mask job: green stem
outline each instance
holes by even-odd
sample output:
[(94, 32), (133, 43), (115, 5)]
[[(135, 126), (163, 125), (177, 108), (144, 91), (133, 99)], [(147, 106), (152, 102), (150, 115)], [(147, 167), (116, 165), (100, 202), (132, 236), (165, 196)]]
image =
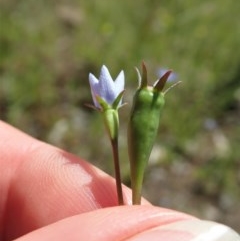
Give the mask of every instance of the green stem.
[(132, 204), (135, 205), (141, 205), (141, 194), (143, 182), (143, 174), (144, 174), (143, 170), (136, 170), (133, 168), (131, 168), (131, 179), (132, 197)]
[(121, 178), (119, 162), (119, 156), (118, 143), (118, 139), (116, 138), (112, 139), (111, 138), (112, 149), (113, 153), (114, 163), (115, 174), (116, 184), (118, 200), (119, 205), (123, 205), (123, 196), (122, 189)]

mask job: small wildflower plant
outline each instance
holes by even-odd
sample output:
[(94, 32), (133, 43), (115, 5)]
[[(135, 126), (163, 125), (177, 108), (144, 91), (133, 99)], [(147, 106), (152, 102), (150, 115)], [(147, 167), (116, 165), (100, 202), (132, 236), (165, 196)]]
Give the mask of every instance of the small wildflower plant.
[(94, 108), (100, 111), (103, 117), (104, 123), (109, 136), (111, 142), (114, 162), (116, 183), (118, 197), (118, 201), (119, 205), (123, 205), (123, 198), (121, 181), (121, 177), (119, 163), (118, 138), (119, 121), (118, 110), (121, 106), (125, 80), (123, 71), (120, 72), (115, 81), (112, 78), (106, 66), (104, 64), (101, 69), (100, 76), (98, 80), (93, 74), (89, 73), (89, 80), (91, 91), (92, 96), (94, 104)]
[[(165, 91), (162, 91), (168, 79), (172, 75), (172, 71), (166, 70), (154, 84), (153, 86), (148, 84), (146, 64), (142, 63), (142, 76), (137, 68), (139, 86), (133, 98), (133, 104), (129, 120), (128, 131), (128, 149), (130, 165), (132, 196), (132, 204), (141, 204), (141, 193), (145, 169), (157, 134), (162, 111), (165, 101), (165, 94), (171, 87)], [(120, 169), (118, 145), (118, 140), (119, 122), (118, 109), (123, 105), (122, 101), (124, 90), (125, 79), (123, 70), (120, 72), (115, 81), (112, 78), (106, 66), (104, 64), (101, 69), (99, 79), (92, 74), (89, 74), (89, 81), (94, 105), (93, 108), (97, 110), (102, 114), (106, 129), (111, 142), (114, 162), (117, 194), (119, 206), (120, 205), (124, 204), (122, 190)]]

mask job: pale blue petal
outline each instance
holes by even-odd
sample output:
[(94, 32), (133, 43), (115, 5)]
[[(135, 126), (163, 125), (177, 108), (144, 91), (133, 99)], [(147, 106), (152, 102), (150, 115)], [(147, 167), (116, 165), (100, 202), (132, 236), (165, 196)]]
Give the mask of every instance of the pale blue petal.
[(114, 82), (106, 66), (104, 64), (101, 69), (99, 80), (99, 85), (100, 95), (108, 104), (112, 104), (116, 97), (114, 85)]
[(99, 80), (92, 74), (90, 72), (89, 77), (89, 81), (91, 89), (93, 89), (99, 84)]
[(117, 95), (124, 90), (124, 84), (125, 80), (124, 73), (122, 70), (117, 77), (115, 81), (115, 90), (117, 93)]
[(100, 95), (99, 86), (99, 81), (94, 75), (90, 73), (89, 76), (89, 80), (91, 91), (92, 96), (94, 104), (96, 107), (100, 107), (96, 99), (96, 95)]
[[(117, 77), (115, 81), (115, 95), (116, 93), (115, 100), (116, 98), (124, 89), (125, 80), (124, 73), (122, 70)], [(120, 106), (122, 102), (122, 99), (119, 103)]]
[(89, 81), (91, 89), (91, 92), (94, 104), (97, 108), (101, 108), (97, 100), (96, 99), (96, 95), (100, 96), (103, 99), (110, 105), (114, 102), (118, 95), (123, 91), (124, 87), (124, 75), (123, 71), (120, 72), (115, 81), (114, 82), (106, 66), (104, 64), (101, 69), (100, 74), (99, 80), (92, 74), (90, 72), (89, 77)]
[(101, 69), (100, 74), (99, 80), (101, 80), (105, 82), (106, 83), (108, 83), (113, 82), (112, 78), (107, 67), (104, 65), (103, 65)]

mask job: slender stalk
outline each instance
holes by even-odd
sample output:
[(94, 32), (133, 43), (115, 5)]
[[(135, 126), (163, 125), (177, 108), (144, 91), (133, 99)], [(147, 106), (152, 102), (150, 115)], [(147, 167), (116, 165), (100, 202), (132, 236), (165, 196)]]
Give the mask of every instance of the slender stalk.
[(143, 175), (145, 173), (138, 170), (135, 174), (134, 170), (135, 172), (134, 168), (131, 168), (131, 180), (132, 196), (132, 204), (135, 205), (141, 205), (141, 194), (143, 182)]
[(116, 138), (112, 139), (111, 138), (112, 149), (114, 161), (114, 165), (115, 173), (116, 184), (118, 200), (119, 205), (123, 205), (123, 195), (122, 191), (121, 176), (119, 162), (119, 154), (118, 143), (118, 139)]

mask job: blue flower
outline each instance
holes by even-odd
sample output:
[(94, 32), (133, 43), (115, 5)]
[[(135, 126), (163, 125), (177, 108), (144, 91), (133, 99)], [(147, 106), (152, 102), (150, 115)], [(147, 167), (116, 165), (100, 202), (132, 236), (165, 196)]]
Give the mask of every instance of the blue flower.
[(89, 73), (89, 80), (93, 101), (96, 108), (101, 110), (103, 109), (103, 105), (102, 100), (106, 105), (111, 106), (114, 105), (115, 100), (119, 98), (121, 98), (117, 101), (117, 105), (116, 108), (120, 107), (121, 105), (122, 99), (122, 95), (124, 88), (124, 84), (125, 80), (123, 71), (120, 72), (115, 81), (112, 78), (106, 66), (104, 64), (101, 69), (100, 75), (98, 80), (93, 74)]

